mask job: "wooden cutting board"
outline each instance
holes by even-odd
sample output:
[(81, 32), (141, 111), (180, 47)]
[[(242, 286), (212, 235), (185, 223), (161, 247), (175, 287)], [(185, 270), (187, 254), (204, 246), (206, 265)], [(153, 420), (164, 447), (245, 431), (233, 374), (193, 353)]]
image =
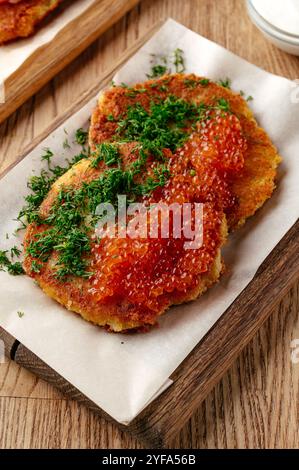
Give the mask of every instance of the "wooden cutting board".
[(138, 0), (95, 0), (94, 4), (78, 17), (71, 22), (49, 43), (40, 48), (12, 75), (5, 82), (5, 94), (6, 100), (4, 104), (0, 104), (0, 123), (12, 113), (21, 105), (74, 59), (95, 40), (98, 36), (102, 34), (140, 1)]
[[(163, 448), (183, 426), (211, 390), (265, 321), (299, 276), (299, 223), (298, 220), (271, 253), (260, 267), (254, 278), (212, 328), (171, 376), (174, 383), (127, 426), (116, 423), (123, 431), (130, 432), (146, 446), (152, 448)], [(113, 419), (23, 345), (0, 327), (0, 339), (4, 339), (7, 356), (60, 390), (69, 398), (79, 401), (99, 415), (113, 422)], [(110, 70), (101, 77), (96, 85), (77, 100), (72, 107), (59, 117), (36, 139), (26, 149), (24, 153), (18, 157), (17, 162), (26, 156), (35, 146), (92, 98), (103, 88), (108, 85), (116, 71), (143, 45), (161, 24), (158, 25), (130, 48)]]

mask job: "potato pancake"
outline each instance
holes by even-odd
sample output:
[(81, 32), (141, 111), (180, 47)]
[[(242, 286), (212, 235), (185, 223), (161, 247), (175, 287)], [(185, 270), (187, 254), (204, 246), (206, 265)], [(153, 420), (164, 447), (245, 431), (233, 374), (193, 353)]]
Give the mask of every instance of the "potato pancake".
[(0, 44), (3, 44), (19, 38), (27, 37), (33, 34), (39, 23), (49, 14), (58, 7), (62, 0), (23, 0), (17, 3), (0, 3)]
[[(267, 134), (257, 123), (245, 99), (240, 95), (203, 77), (199, 77), (193, 74), (188, 75), (182, 74), (172, 74), (156, 79), (147, 81), (129, 88), (115, 86), (101, 94), (98, 105), (92, 116), (90, 131), (90, 145), (94, 148), (97, 143), (115, 140), (119, 121), (126, 115), (130, 107), (139, 105), (148, 110), (153, 100), (164, 99), (170, 95), (198, 105), (203, 104), (207, 106), (213, 106), (215, 102), (223, 102), (224, 110), (227, 102), (230, 110), (239, 120), (242, 128), (242, 132), (247, 141), (247, 149), (244, 156), (244, 165), (237, 178), (233, 178), (230, 182), (231, 190), (236, 199), (234, 206), (226, 211), (229, 228), (233, 229), (242, 225), (248, 217), (252, 216), (264, 203), (271, 195), (275, 187), (276, 170), (281, 159)], [(217, 139), (217, 128), (214, 133)]]
[[(184, 155), (164, 154), (169, 160), (170, 176), (165, 185), (157, 187), (147, 195), (138, 198), (145, 203), (190, 203), (199, 202), (204, 203), (203, 224), (203, 244), (195, 249), (186, 249), (184, 245), (186, 238), (182, 237), (178, 239), (171, 235), (167, 238), (158, 237), (132, 238), (114, 238), (104, 237), (98, 240), (92, 227), (90, 232), (86, 231), (88, 238), (88, 247), (85, 252), (81, 245), (79, 249), (91, 275), (69, 275), (60, 278), (59, 271), (63, 269), (61, 251), (68, 252), (72, 264), (76, 256), (76, 246), (82, 242), (84, 234), (77, 232), (84, 222), (90, 220), (94, 197), (97, 204), (99, 182), (108, 180), (107, 172), (119, 171), (115, 165), (108, 168), (103, 160), (98, 162), (96, 157), (82, 160), (55, 182), (39, 210), (40, 221), (31, 223), (27, 229), (24, 242), (25, 256), (24, 268), (27, 274), (36, 280), (45, 293), (72, 311), (79, 313), (84, 319), (118, 332), (155, 324), (159, 316), (173, 304), (177, 304), (195, 299), (218, 280), (222, 270), (221, 247), (226, 240), (227, 232), (226, 218), (222, 210), (211, 197), (209, 185), (202, 179), (199, 167), (194, 175), (190, 158), (190, 170), (186, 165), (190, 155), (187, 146)], [(134, 143), (118, 144), (123, 174), (140, 158)], [(153, 175), (160, 164), (149, 157), (141, 172), (137, 174), (136, 187)], [(62, 219), (68, 234), (63, 238), (59, 229)], [(217, 176), (212, 170), (211, 177), (214, 181)], [(221, 181), (217, 189), (221, 189)]]
[[(216, 282), (224, 268), (221, 256), (221, 249), (226, 240), (228, 230), (239, 226), (263, 204), (273, 191), (276, 171), (280, 158), (264, 130), (259, 128), (245, 100), (224, 87), (194, 75), (174, 74), (130, 87), (113, 87), (102, 94), (92, 117), (89, 135), (91, 154), (75, 165), (53, 184), (37, 212), (31, 214), (24, 241), (25, 258), (24, 267), (27, 274), (35, 279), (45, 293), (72, 311), (79, 313), (84, 319), (117, 332), (143, 328), (155, 324), (160, 316), (171, 306), (195, 299)], [(123, 222), (116, 224), (111, 233), (98, 236), (97, 225), (100, 219), (97, 210), (100, 203), (116, 205), (119, 195), (127, 195), (129, 202), (142, 203), (147, 212), (145, 235), (131, 236), (130, 232), (119, 237)], [(188, 237), (183, 229), (162, 235), (163, 211), (170, 207), (190, 208), (189, 221), (195, 232), (199, 231), (196, 222), (198, 204), (203, 204), (202, 227), (202, 243), (190, 249), (186, 247)], [(157, 236), (151, 236), (151, 206), (163, 209), (157, 220)], [(124, 222), (127, 227), (136, 220), (127, 214)]]

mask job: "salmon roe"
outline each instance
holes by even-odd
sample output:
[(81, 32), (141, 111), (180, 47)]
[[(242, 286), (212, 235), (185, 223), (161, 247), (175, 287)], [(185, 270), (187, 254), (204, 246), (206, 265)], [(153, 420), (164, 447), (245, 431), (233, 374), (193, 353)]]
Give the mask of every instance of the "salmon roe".
[[(203, 203), (203, 240), (201, 246), (193, 249), (186, 249), (185, 243), (189, 239), (181, 232), (182, 238), (176, 238), (172, 232), (168, 238), (163, 238), (160, 232), (157, 238), (147, 237), (134, 239), (127, 235), (126, 238), (102, 238), (99, 244), (95, 243), (92, 250), (92, 269), (95, 273), (92, 278), (90, 292), (97, 302), (119, 302), (122, 306), (127, 305), (128, 311), (133, 304), (135, 314), (147, 321), (172, 303), (186, 299), (189, 293), (198, 287), (202, 279), (202, 274), (208, 273), (214, 262), (225, 235), (222, 230), (224, 211), (235, 203), (230, 191), (230, 181), (243, 167), (246, 142), (242, 135), (238, 118), (228, 113), (220, 112), (212, 112), (208, 120), (202, 123), (193, 131), (185, 145), (176, 151), (170, 159), (170, 178), (164, 187), (160, 187), (151, 194), (143, 199), (145, 205), (160, 203), (168, 205), (175, 203), (191, 203), (190, 219), (193, 230), (196, 226), (195, 203)], [(147, 226), (149, 234), (150, 216), (147, 214)]]

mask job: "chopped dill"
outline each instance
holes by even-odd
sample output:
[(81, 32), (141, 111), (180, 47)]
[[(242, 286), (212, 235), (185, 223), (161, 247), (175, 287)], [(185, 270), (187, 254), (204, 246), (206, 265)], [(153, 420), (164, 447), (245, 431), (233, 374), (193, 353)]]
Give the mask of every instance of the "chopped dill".
[(150, 73), (146, 74), (147, 78), (152, 79), (160, 77), (172, 71), (173, 67), (176, 73), (184, 73), (185, 69), (184, 53), (182, 49), (176, 48), (169, 57), (163, 56), (157, 56), (154, 54), (152, 54), (152, 62), (155, 61), (157, 62), (151, 67)]
[(31, 264), (31, 268), (32, 272), (37, 273), (39, 273), (40, 272), (42, 268), (42, 264), (37, 262), (36, 260), (33, 260)]
[(22, 318), (25, 314), (25, 313), (21, 311), (17, 311), (17, 314), (19, 318)]
[(63, 143), (63, 147), (64, 149), (68, 149), (71, 148), (67, 138), (66, 138)]
[(203, 78), (205, 79), (202, 79), (199, 81), (200, 85), (204, 87), (209, 85), (210, 81), (208, 78)]
[(10, 250), (10, 254), (11, 258), (14, 258), (14, 256), (19, 257), (21, 253), (21, 250), (16, 246), (12, 247)]
[(88, 134), (89, 133), (81, 128), (80, 128), (76, 131), (75, 135), (76, 143), (82, 146), (86, 145)]
[(220, 98), (217, 102), (217, 106), (216, 104), (215, 109), (217, 109), (227, 112), (231, 111), (230, 110), (230, 105), (228, 101), (223, 98)]
[(7, 270), (9, 274), (17, 276), (16, 275), (24, 274), (24, 270), (21, 262), (16, 262), (14, 263), (9, 263), (11, 264), (7, 266)]
[(165, 164), (161, 164), (156, 168), (154, 170), (154, 177), (148, 177), (145, 182), (144, 184), (140, 185), (135, 188), (135, 192), (138, 194), (140, 191), (140, 194), (145, 195), (161, 186), (163, 187), (166, 183), (170, 176), (170, 174), (169, 170)]
[(231, 87), (231, 79), (227, 77), (226, 79), (220, 79), (217, 83), (223, 87), (230, 89)]
[(165, 65), (158, 64), (153, 66), (152, 66), (150, 74), (147, 74), (147, 76), (150, 80), (151, 79), (157, 78), (164, 75), (168, 72), (168, 67)]
[(0, 250), (0, 271), (4, 271), (6, 270), (9, 274), (13, 275), (17, 275), (25, 273), (24, 272), (22, 265), (19, 261), (14, 263), (9, 259), (7, 255), (8, 251), (6, 250), (7, 251)]
[(185, 79), (184, 82), (184, 84), (188, 87), (193, 89), (196, 88), (199, 82), (197, 80), (191, 79)]
[(188, 135), (184, 128), (189, 124), (201, 119), (201, 112), (195, 104), (190, 103), (171, 95), (165, 99), (157, 102), (152, 102), (148, 112), (138, 103), (128, 108), (127, 116), (118, 122), (117, 132), (123, 140), (140, 142), (143, 148), (157, 157), (163, 157), (163, 148), (167, 148), (173, 151), (185, 141)]
[(173, 63), (175, 67), (175, 71), (178, 73), (183, 73), (185, 70), (185, 64), (183, 54), (183, 50), (179, 48), (176, 48), (173, 53), (174, 57)]
[(148, 91), (144, 88), (128, 88), (129, 91), (126, 94), (127, 97), (131, 97), (133, 98), (137, 96), (138, 94), (147, 92)]
[(168, 91), (168, 86), (166, 85), (161, 85), (159, 88), (160, 91), (164, 92)]
[(41, 156), (41, 160), (43, 161), (47, 161), (48, 167), (50, 164), (51, 160), (54, 155), (52, 151), (48, 148), (45, 148), (44, 151), (45, 153)]
[(102, 143), (97, 146), (97, 148), (96, 153), (95, 151), (96, 156), (92, 162), (91, 165), (93, 168), (97, 167), (100, 161), (104, 161), (107, 166), (110, 166), (119, 162), (119, 150), (116, 144), (112, 143)]
[[(254, 99), (250, 94), (248, 97), (247, 95), (246, 101), (248, 102), (253, 100)], [(244, 97), (245, 96), (245, 92), (242, 90), (241, 89), (239, 93), (240, 95), (240, 96)]]

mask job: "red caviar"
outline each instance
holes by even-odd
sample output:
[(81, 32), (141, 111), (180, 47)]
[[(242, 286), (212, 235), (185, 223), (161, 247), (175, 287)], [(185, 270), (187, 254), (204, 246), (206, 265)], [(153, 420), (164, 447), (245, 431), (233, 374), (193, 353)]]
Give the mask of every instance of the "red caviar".
[[(134, 311), (145, 318), (161, 311), (171, 303), (184, 299), (190, 292), (198, 287), (201, 281), (201, 275), (208, 272), (214, 262), (225, 235), (221, 228), (224, 218), (223, 209), (227, 209), (235, 202), (230, 192), (230, 179), (243, 168), (243, 154), (246, 148), (246, 143), (241, 133), (241, 129), (238, 119), (228, 113), (216, 113), (210, 116), (209, 120), (192, 134), (184, 146), (176, 151), (170, 161), (170, 170), (171, 176), (164, 188), (159, 188), (143, 200), (144, 204), (161, 203), (168, 205), (174, 203), (204, 203), (203, 218), (203, 243), (201, 247), (189, 250), (185, 248), (186, 237), (182, 234), (182, 238), (176, 239), (171, 232), (169, 238), (149, 238), (103, 238), (93, 249), (93, 269), (95, 273), (90, 291), (98, 302), (127, 302), (128, 308), (134, 304)], [(193, 226), (195, 213), (193, 206), (191, 215)]]

